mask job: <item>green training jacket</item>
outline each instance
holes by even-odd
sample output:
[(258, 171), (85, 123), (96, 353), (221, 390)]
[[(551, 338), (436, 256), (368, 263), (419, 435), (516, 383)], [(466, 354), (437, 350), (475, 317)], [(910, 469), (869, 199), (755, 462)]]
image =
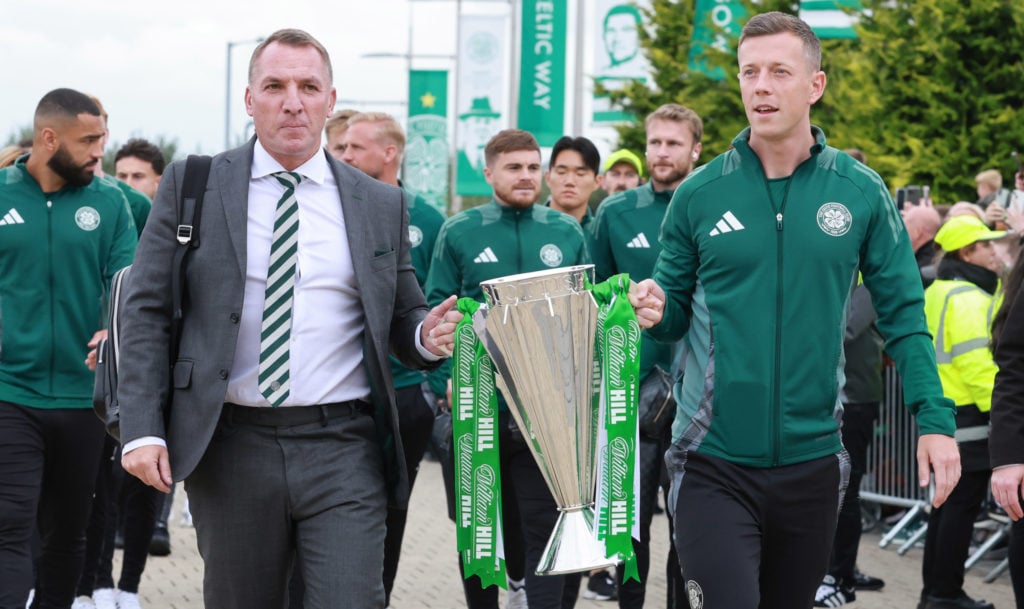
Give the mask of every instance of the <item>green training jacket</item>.
[[(590, 227), (592, 232), (591, 251), (598, 282), (620, 273), (628, 273), (631, 280), (638, 282), (651, 277), (654, 266), (662, 249), (659, 238), (660, 231), (673, 191), (654, 192), (652, 182), (611, 196), (602, 202)], [(640, 378), (645, 378), (656, 364), (666, 372), (672, 373), (672, 346), (652, 340), (645, 331), (641, 334), (640, 365)]]
[(484, 205), (464, 211), (448, 219), (442, 227), (436, 243), (428, 277), (426, 295), (431, 306), (435, 306), (454, 293), (460, 297), (469, 297), (484, 302), (480, 282), (509, 275), (589, 263), (590, 259), (582, 230), (575, 218), (541, 205), (535, 204), (523, 209), (500, 205), (493, 199)]
[(921, 433), (954, 434), (954, 404), (943, 396), (923, 309), (923, 293), (910, 242), (898, 211), (878, 174), (827, 144), (823, 133), (815, 126), (812, 153), (787, 179), (767, 180), (759, 159), (749, 146), (749, 128), (733, 140), (733, 148), (693, 173), (675, 192), (662, 230), (662, 249), (653, 278), (667, 293), (664, 319), (648, 333), (660, 340), (677, 340), (685, 334), (689, 349), (685, 376), (675, 388), (678, 409), (673, 430), (676, 450), (696, 451), (751, 467), (774, 467), (807, 461), (840, 451), (839, 390), (843, 380), (843, 342), (847, 304), (860, 271), (878, 312), (878, 327), (903, 379), (906, 405), (915, 415)]
[(95, 177), (88, 186), (44, 193), (25, 167), (24, 158), (13, 166), (0, 170), (0, 390), (0, 400), (35, 408), (91, 408), (94, 376), (84, 363), (88, 350), (87, 343), (106, 322), (106, 292), (114, 272), (131, 263), (138, 237), (127, 201), (118, 187)]

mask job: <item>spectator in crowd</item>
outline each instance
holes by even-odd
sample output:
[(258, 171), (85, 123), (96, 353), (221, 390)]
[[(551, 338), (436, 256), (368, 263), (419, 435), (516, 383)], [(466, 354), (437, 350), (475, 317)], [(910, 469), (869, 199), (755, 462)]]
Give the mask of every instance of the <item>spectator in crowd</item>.
[(937, 233), (935, 240), (944, 253), (937, 269), (937, 279), (925, 292), (925, 311), (929, 331), (933, 336), (935, 355), (944, 393), (957, 405), (956, 435), (963, 471), (960, 481), (944, 504), (930, 511), (923, 562), (922, 609), (993, 609), (991, 602), (969, 598), (963, 590), (964, 568), (975, 520), (985, 500), (991, 467), (988, 453), (989, 413), (997, 367), (989, 349), (991, 308), (1000, 278), (1001, 265), (992, 242), (1005, 236), (1004, 232), (991, 231), (978, 219), (966, 214), (949, 219)]
[(638, 155), (627, 149), (619, 149), (611, 154), (605, 162), (604, 171), (601, 184), (603, 190), (610, 195), (625, 191), (640, 186), (644, 177), (643, 162)]
[(976, 203), (984, 209), (997, 199), (999, 192), (1002, 188), (1002, 177), (998, 170), (994, 169), (987, 169), (975, 176), (976, 190), (978, 198)]
[(942, 220), (936, 209), (932, 205), (922, 204), (920, 205), (907, 205), (901, 212), (922, 279), (923, 287), (927, 287), (935, 279), (935, 263), (936, 249), (934, 243), (934, 236), (942, 224)]
[[(619, 273), (628, 273), (634, 281), (649, 278), (662, 249), (659, 237), (660, 229), (671, 198), (677, 187), (693, 170), (702, 148), (703, 124), (699, 116), (689, 108), (674, 103), (661, 106), (645, 118), (645, 128), (647, 144), (646, 154), (650, 179), (647, 184), (610, 196), (601, 203), (593, 227), (593, 257), (599, 282)], [(638, 458), (640, 465), (640, 538), (634, 542), (640, 581), (623, 581), (622, 567), (617, 570), (619, 606), (625, 609), (639, 609), (644, 603), (650, 563), (650, 528), (655, 508), (665, 453), (670, 443), (674, 412), (669, 412), (654, 421), (653, 414), (662, 408), (674, 409), (675, 403), (669, 401), (673, 374), (673, 345), (655, 342), (645, 332), (642, 336), (640, 370), (641, 388), (638, 420), (652, 424), (642, 425)], [(669, 549), (670, 596), (685, 599), (685, 590), (677, 583), (678, 563)]]
[[(446, 221), (437, 240), (427, 282), (427, 302), (441, 302), (449, 293), (484, 301), (480, 282), (503, 276), (587, 263), (590, 259), (583, 231), (575, 219), (536, 203), (540, 195), (541, 155), (536, 139), (528, 132), (511, 128), (495, 134), (484, 147), (485, 177), (494, 191), (490, 203), (458, 213)], [(522, 434), (515, 426), (505, 401), (499, 400), (499, 441), (505, 550), (510, 581), (509, 592), (522, 585), (517, 560), (519, 542), (525, 546), (525, 580), (527, 604), (517, 597), (505, 607), (540, 609), (568, 609), (574, 605), (578, 592), (565, 586), (565, 575), (538, 576), (536, 572), (540, 558), (557, 518), (557, 507), (537, 464), (530, 453)], [(497, 587), (480, 590), (478, 578), (464, 581), (468, 606), (472, 609), (497, 609)]]
[(842, 330), (851, 287), (861, 271), (879, 318), (878, 324), (905, 383), (906, 402), (919, 424), (918, 471), (920, 485), (936, 484), (934, 505), (941, 506), (960, 476), (952, 401), (942, 395), (927, 328), (920, 313), (923, 302), (909, 241), (890, 196), (875, 173), (827, 144), (823, 132), (810, 123), (810, 108), (825, 92), (820, 41), (807, 23), (790, 14), (771, 12), (752, 16), (742, 29), (737, 52), (741, 96), (749, 126), (734, 139), (732, 148), (692, 174), (676, 190), (662, 226), (662, 250), (651, 279), (641, 281), (631, 294), (640, 324), (656, 339), (670, 342), (684, 338), (688, 351), (686, 371), (674, 393), (680, 402), (673, 428), (675, 442), (666, 455), (672, 477), (676, 545), (692, 605), (786, 609), (810, 606), (829, 562), (840, 498), (848, 481), (849, 465), (839, 434), (841, 411), (838, 402)]
[(275, 31), (253, 50), (244, 102), (256, 128), (254, 140), (213, 157), (201, 225), (201, 246), (191, 250), (187, 274), (188, 299), (173, 375), (168, 362), (172, 260), (178, 247), (174, 198), (182, 187), (182, 165), (168, 167), (150, 223), (140, 242), (126, 296), (118, 388), (125, 470), (166, 493), (172, 480), (184, 478), (203, 560), (205, 605), (219, 609), (279, 609), (287, 604), (286, 585), (296, 557), (303, 571), (307, 606), (355, 609), (384, 606), (382, 571), (388, 496), (401, 507), (409, 498), (388, 351), (410, 367), (432, 367), (443, 358), (455, 324), (441, 322), (456, 298), (429, 312), (411, 266), (405, 194), (331, 158), (322, 148), (322, 130), (336, 97), (329, 54), (320, 42), (302, 30)]
[(92, 411), (95, 347), (104, 334), (99, 321), (105, 317), (100, 305), (114, 272), (131, 263), (137, 237), (124, 195), (116, 186), (94, 176), (94, 168), (101, 162), (106, 129), (99, 107), (83, 93), (64, 88), (44, 94), (35, 111), (31, 152), (0, 172), (0, 244), (0, 299), (3, 303), (4, 326), (0, 364), (0, 532), (0, 608), (22, 607), (33, 585), (31, 539), (38, 532), (42, 537), (33, 600), (39, 607), (70, 607), (84, 559), (85, 535), (105, 431)]

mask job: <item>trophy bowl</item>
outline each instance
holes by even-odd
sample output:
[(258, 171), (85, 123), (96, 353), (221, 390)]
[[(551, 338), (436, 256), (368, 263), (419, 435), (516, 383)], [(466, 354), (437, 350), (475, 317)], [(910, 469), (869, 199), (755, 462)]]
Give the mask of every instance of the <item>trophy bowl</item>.
[(595, 388), (594, 352), (598, 307), (586, 285), (594, 270), (591, 264), (502, 277), (481, 283), (488, 305), (474, 316), (474, 328), (494, 364), (497, 384), (561, 512), (536, 571), (542, 575), (587, 571), (617, 564), (617, 560), (606, 556), (604, 546), (594, 535), (595, 452), (599, 415), (593, 399)]

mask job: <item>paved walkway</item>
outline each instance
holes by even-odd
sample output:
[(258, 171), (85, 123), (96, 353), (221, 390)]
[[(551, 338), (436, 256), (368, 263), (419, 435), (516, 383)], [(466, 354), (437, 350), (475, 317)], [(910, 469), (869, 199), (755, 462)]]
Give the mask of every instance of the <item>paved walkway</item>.
[[(391, 605), (393, 609), (456, 609), (465, 607), (456, 564), (454, 524), (447, 519), (440, 468), (436, 462), (424, 461), (412, 497), (413, 506), (407, 530), (404, 549)], [(193, 529), (180, 525), (181, 502), (179, 498), (172, 520), (172, 554), (167, 557), (150, 557), (140, 589), (144, 609), (202, 609), (202, 563), (196, 549)], [(920, 586), (921, 549), (914, 549), (902, 557), (897, 554), (894, 545), (885, 550), (878, 547), (879, 535), (869, 533), (862, 541), (859, 564), (865, 572), (884, 578), (887, 584), (882, 592), (862, 592), (850, 607), (854, 609), (914, 609), (917, 605)], [(996, 563), (987, 560), (981, 562), (968, 573), (967, 592), (976, 598), (987, 598), (999, 609), (1011, 609), (1015, 606), (1008, 576), (1004, 575), (992, 584), (985, 584), (980, 580)], [(663, 558), (667, 552), (667, 524), (664, 516), (655, 517), (652, 573), (649, 579), (647, 607), (657, 609), (665, 608), (665, 576)], [(612, 609), (616, 603), (581, 600), (575, 605), (579, 609)], [(183, 497), (184, 493), (177, 493), (176, 498)]]

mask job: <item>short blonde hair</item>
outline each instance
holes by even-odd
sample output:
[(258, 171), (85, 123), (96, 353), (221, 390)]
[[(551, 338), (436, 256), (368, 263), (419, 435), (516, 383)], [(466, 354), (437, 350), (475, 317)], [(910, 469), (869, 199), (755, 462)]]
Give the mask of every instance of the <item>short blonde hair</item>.
[(395, 118), (389, 114), (381, 112), (360, 112), (351, 116), (346, 123), (346, 128), (358, 123), (364, 122), (368, 122), (377, 126), (376, 136), (378, 140), (382, 141), (387, 144), (395, 145), (400, 158), (404, 152), (405, 140), (405, 134)]
[(993, 191), (998, 191), (1002, 186), (1002, 176), (996, 169), (989, 169), (981, 172), (975, 177), (975, 182), (979, 185), (984, 185), (988, 187)]

